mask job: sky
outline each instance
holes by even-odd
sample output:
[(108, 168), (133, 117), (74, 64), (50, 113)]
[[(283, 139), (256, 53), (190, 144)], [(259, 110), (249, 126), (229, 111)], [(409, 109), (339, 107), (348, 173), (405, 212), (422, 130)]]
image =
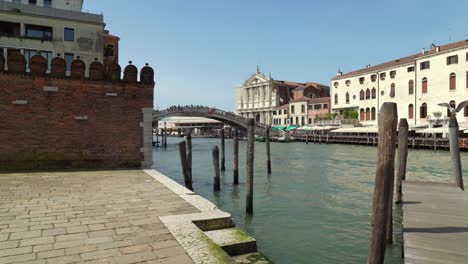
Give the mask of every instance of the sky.
[(346, 72), (420, 52), (422, 48), (428, 49), (432, 43), (439, 45), (468, 38), (468, 1), (462, 0), (394, 0), (388, 1), (360, 0), (155, 0), (85, 0), (83, 12), (103, 13), (107, 29), (120, 37), (120, 64), (124, 67), (130, 60), (140, 67), (149, 62), (156, 72), (155, 108), (163, 109), (172, 105), (205, 105), (227, 110), (235, 110), (235, 89), (254, 73), (257, 65), (267, 76), (270, 71), (274, 79), (302, 82), (312, 81), (330, 85), (330, 80), (339, 70)]

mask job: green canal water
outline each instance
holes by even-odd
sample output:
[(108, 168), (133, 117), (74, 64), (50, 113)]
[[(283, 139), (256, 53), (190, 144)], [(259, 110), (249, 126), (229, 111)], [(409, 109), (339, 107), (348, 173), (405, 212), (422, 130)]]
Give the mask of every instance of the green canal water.
[[(272, 175), (266, 173), (265, 143), (255, 143), (254, 204), (254, 213), (252, 217), (245, 215), (245, 165), (246, 143), (240, 142), (239, 150), (240, 154), (239, 168), (240, 172), (240, 184), (233, 187), (232, 166), (232, 140), (226, 140), (226, 170), (221, 179), (221, 192), (217, 193), (213, 192), (211, 149), (216, 144), (220, 145), (220, 139), (209, 139), (193, 138), (193, 183), (195, 192), (215, 203), (219, 208), (232, 214), (238, 227), (243, 229), (258, 240), (259, 250), (276, 263), (294, 264), (307, 263), (366, 263), (370, 226), (370, 218), (377, 151), (376, 147), (345, 145), (325, 145), (298, 143), (271, 143)], [(408, 168), (407, 179), (450, 182), (450, 160), (448, 151), (410, 150), (408, 157)], [(183, 180), (176, 144), (183, 138), (168, 138), (168, 148), (154, 148), (154, 168), (183, 185)], [(395, 245), (388, 249), (385, 263), (399, 264), (403, 263), (401, 256), (401, 212), (398, 206), (395, 210)], [(462, 153), (462, 160), (465, 176), (468, 171), (468, 154)]]

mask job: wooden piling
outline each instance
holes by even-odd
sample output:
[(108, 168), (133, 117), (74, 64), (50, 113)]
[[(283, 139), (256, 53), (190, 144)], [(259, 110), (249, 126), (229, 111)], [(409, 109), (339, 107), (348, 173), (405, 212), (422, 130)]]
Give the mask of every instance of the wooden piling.
[(188, 177), (187, 171), (187, 160), (186, 147), (186, 143), (187, 142), (183, 141), (178, 144), (180, 161), (181, 161), (182, 173), (183, 175), (186, 188), (187, 188), (193, 191), (192, 180), (192, 179)]
[(219, 158), (219, 151), (218, 146), (215, 145), (212, 150), (213, 167), (214, 183), (214, 190), (216, 191), (220, 191), (220, 177)]
[(233, 136), (233, 181), (234, 185), (238, 185), (239, 183), (239, 173), (238, 169), (239, 159), (239, 138), (238, 129), (235, 129)]
[(382, 264), (384, 263), (387, 222), (389, 221), (390, 205), (389, 201), (393, 196), (392, 185), (394, 178), (394, 171), (395, 151), (396, 137), (397, 115), (397, 108), (395, 103), (384, 103), (381, 108), (378, 122), (379, 132), (378, 155), (373, 201), (371, 225), (371, 236), (369, 245), (368, 264)]
[(398, 157), (397, 163), (398, 167), (397, 171), (396, 190), (396, 194), (395, 203), (401, 203), (402, 199), (402, 183), (406, 178), (407, 157), (408, 155), (408, 132), (409, 128), (407, 120), (404, 118), (400, 119), (398, 134), (398, 154), (397, 159)]
[(310, 143), (309, 142), (309, 132), (307, 132), (306, 135), (306, 144)]
[(190, 180), (191, 183), (192, 181), (192, 139), (191, 134), (189, 131), (186, 136), (187, 154), (187, 176)]
[(221, 171), (225, 171), (226, 170), (225, 167), (225, 129), (223, 129), (225, 128), (221, 129)]
[(254, 156), (254, 139), (255, 121), (253, 118), (249, 118), (247, 128), (247, 142), (246, 171), (247, 169), (246, 178), (246, 212), (249, 214), (253, 214), (253, 188)]
[(267, 164), (267, 173), (270, 174), (271, 174), (271, 163), (270, 146), (270, 130), (269, 126), (266, 130), (266, 146)]
[(457, 186), (464, 190), (464, 187), (462, 175), (462, 171), (460, 155), (459, 143), (458, 136), (459, 130), (459, 126), (456, 117), (452, 116), (449, 121), (449, 136), (450, 154), (452, 162), (452, 174), (454, 179)]

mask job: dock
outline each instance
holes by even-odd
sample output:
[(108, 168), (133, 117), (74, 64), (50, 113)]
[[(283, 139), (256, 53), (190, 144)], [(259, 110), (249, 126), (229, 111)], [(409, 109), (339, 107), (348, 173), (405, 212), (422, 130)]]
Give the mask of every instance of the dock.
[(468, 263), (468, 194), (464, 192), (454, 184), (423, 182), (405, 181), (402, 186), (403, 196), (403, 227), (404, 259), (406, 264), (421, 264), (442, 263), (446, 264), (457, 263)]

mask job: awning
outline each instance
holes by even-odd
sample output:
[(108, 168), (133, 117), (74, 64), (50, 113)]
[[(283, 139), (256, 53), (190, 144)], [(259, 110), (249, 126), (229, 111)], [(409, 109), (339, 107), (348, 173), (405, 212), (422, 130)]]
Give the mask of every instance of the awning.
[(285, 127), (287, 126), (273, 126), (272, 129), (273, 131), (277, 131), (281, 130), (281, 131), (287, 128)]
[(297, 128), (297, 130), (313, 130), (313, 128), (309, 126), (305, 126)]
[(331, 131), (331, 133), (378, 133), (378, 127), (373, 126), (370, 126), (366, 127), (360, 127), (342, 128)]
[(293, 130), (298, 128), (298, 126), (296, 125), (290, 125), (284, 130), (288, 131)]
[[(414, 132), (417, 133), (421, 134), (428, 133), (426, 134), (439, 133), (449, 133), (449, 128), (447, 127), (439, 127), (435, 128), (429, 128), (416, 131)], [(468, 129), (467, 127), (459, 127), (459, 131), (463, 131)]]

